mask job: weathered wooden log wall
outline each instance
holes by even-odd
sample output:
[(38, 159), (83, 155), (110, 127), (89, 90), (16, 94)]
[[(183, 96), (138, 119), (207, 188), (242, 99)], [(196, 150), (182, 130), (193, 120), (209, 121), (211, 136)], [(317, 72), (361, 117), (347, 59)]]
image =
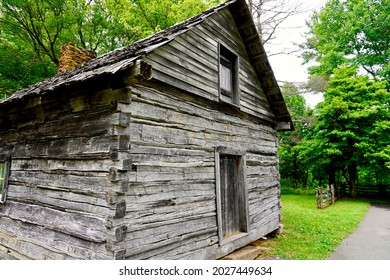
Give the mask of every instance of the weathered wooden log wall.
[[(226, 9), (208, 19), (146, 57), (145, 61), (152, 66), (154, 80), (171, 85), (171, 87), (151, 85), (132, 88), (132, 103), (126, 110), (131, 113), (131, 145), (132, 173), (129, 192), (126, 196), (127, 205), (126, 216), (127, 233), (122, 247), (127, 248), (125, 255), (128, 259), (169, 258), (208, 259), (222, 256), (276, 229), (280, 221), (280, 199), (276, 132), (274, 128), (274, 116), (262, 88), (250, 63), (240, 36), (230, 12)], [(219, 146), (246, 151), (249, 210), (250, 231), (246, 237), (223, 245), (219, 244), (216, 213), (215, 158), (215, 148)], [(218, 87), (218, 43), (226, 45), (239, 56), (239, 71), (240, 103), (238, 108), (220, 102)]]
[[(275, 131), (270, 127), (220, 111), (220, 105), (162, 86), (132, 86), (132, 101), (127, 110), (131, 115), (130, 128), (132, 168), (129, 172), (130, 184), (129, 190), (124, 196), (126, 203), (126, 215), (120, 223), (126, 226), (126, 233), (124, 239), (119, 247), (126, 248), (126, 258), (133, 259), (165, 258), (206, 259), (219, 257), (243, 243), (256, 239), (279, 227), (280, 216), (278, 168)], [(247, 181), (249, 192), (249, 211), (250, 231), (246, 239), (220, 247), (218, 238), (216, 209), (215, 162), (215, 150), (218, 146), (246, 150), (247, 173)]]
[(116, 229), (112, 225), (118, 205), (112, 202), (112, 198), (122, 187), (109, 183), (109, 169), (116, 167), (111, 158), (114, 150), (118, 147), (119, 139), (111, 134), (119, 124), (119, 115), (115, 111), (117, 101), (129, 98), (125, 90), (107, 90), (98, 92), (63, 92), (62, 95), (48, 96), (27, 101), (23, 106), (4, 111), (1, 117), (0, 146), (0, 154), (10, 154), (12, 161), (8, 195), (6, 203), (0, 205), (0, 258), (39, 259), (113, 259), (116, 252), (110, 251), (109, 244), (116, 242)]

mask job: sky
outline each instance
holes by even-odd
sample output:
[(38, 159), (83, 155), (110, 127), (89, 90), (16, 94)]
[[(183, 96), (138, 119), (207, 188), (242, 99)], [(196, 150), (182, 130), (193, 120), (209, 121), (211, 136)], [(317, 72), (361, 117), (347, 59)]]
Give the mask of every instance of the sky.
[[(326, 0), (291, 0), (291, 4), (300, 3), (302, 8), (305, 12), (292, 16), (286, 20), (279, 30), (276, 38), (272, 43), (272, 45), (266, 45), (265, 47), (267, 52), (276, 53), (285, 48), (290, 49), (294, 48), (294, 43), (300, 43), (304, 42), (304, 33), (308, 30), (306, 26), (305, 21), (309, 19), (314, 10), (319, 10), (326, 2)], [(269, 56), (269, 60), (277, 81), (286, 81), (296, 83), (303, 83), (308, 80), (307, 65), (302, 65), (303, 60), (295, 54), (296, 55), (281, 55)], [(319, 102), (323, 100), (322, 94), (305, 94), (306, 101), (309, 107), (314, 107)]]

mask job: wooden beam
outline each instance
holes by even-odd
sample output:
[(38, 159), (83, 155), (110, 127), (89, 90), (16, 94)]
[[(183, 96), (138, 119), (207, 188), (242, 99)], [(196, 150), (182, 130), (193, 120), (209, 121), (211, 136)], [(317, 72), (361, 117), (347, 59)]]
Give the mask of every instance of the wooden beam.
[(261, 53), (259, 54), (254, 56), (250, 58), (254, 63), (252, 64), (256, 64), (254, 65), (261, 63), (267, 62), (268, 60), (266, 53)]
[(137, 60), (131, 68), (130, 68), (125, 76), (124, 80), (127, 86), (128, 85), (129, 85), (149, 80), (152, 78), (152, 66), (142, 60)]
[(277, 128), (275, 128), (279, 131), (289, 131), (293, 130), (293, 128), (290, 122), (277, 122)]

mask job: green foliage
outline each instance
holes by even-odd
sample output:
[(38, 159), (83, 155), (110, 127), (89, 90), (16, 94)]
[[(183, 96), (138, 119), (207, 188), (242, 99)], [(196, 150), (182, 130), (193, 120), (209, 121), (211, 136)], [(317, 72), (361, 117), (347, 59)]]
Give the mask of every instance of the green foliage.
[[(16, 39), (12, 41), (4, 40), (0, 40), (0, 98), (5, 97), (5, 95), (10, 95), (14, 92), (34, 83), (38, 82), (44, 78), (49, 77), (55, 74), (56, 70), (52, 63), (47, 59), (40, 57), (21, 41)], [(4, 32), (0, 32), (0, 37), (5, 38), (6, 36)]]
[[(302, 140), (292, 149), (297, 156), (297, 161), (309, 168), (309, 173), (318, 183), (313, 185), (321, 186), (323, 182), (342, 185), (347, 184), (353, 192), (356, 184), (360, 183), (372, 185), (390, 184), (389, 161), (389, 123), (390, 119), (389, 110), (390, 100), (389, 96), (390, 82), (390, 54), (389, 50), (390, 34), (390, 0), (353, 0), (349, 1), (329, 0), (319, 12), (315, 12), (308, 23), (309, 31), (306, 37), (306, 42), (303, 46), (305, 62), (316, 62), (309, 70), (312, 83), (322, 79), (328, 82), (325, 88), (314, 83), (316, 88), (325, 89), (325, 101), (317, 107), (315, 114), (315, 120)], [(364, 69), (369, 76), (358, 76)]]
[(9, 35), (8, 40), (17, 39), (23, 41), (25, 46), (28, 47), (39, 56), (43, 54), (47, 56), (57, 65), (58, 61), (57, 54), (59, 49), (57, 42), (66, 23), (64, 16), (66, 9), (66, 0), (45, 1), (23, 0), (1, 0), (0, 5), (0, 12), (3, 15), (0, 19), (0, 25), (1, 29), (6, 30)]
[(360, 76), (356, 74), (356, 69), (342, 67), (335, 70), (333, 75), (328, 84), (328, 88), (325, 94), (325, 101), (318, 106), (318, 111), (310, 133), (305, 136), (305, 140), (300, 142), (295, 148), (298, 160), (304, 163), (316, 177), (319, 181), (323, 180), (329, 183), (337, 183), (336, 177), (340, 178), (338, 183), (346, 183), (353, 192), (359, 178), (359, 173), (376, 174), (371, 180), (371, 184), (388, 184), (390, 171), (389, 167), (390, 123), (390, 94), (387, 90), (385, 82), (371, 80), (366, 76)]
[(130, 30), (121, 24), (117, 17), (117, 11), (111, 11), (108, 1), (102, 0), (86, 1), (72, 0), (67, 0), (67, 7), (64, 16), (64, 22), (66, 23), (66, 27), (61, 34), (61, 44), (70, 41), (80, 46), (98, 53), (104, 53), (124, 45), (131, 41), (135, 36), (132, 30)]
[(329, 0), (319, 12), (315, 12), (308, 24), (310, 30), (307, 36), (306, 42), (302, 47), (304, 50), (304, 57), (306, 61), (317, 61), (317, 65), (310, 67), (310, 73), (315, 75), (324, 76), (330, 76), (336, 68), (346, 64), (359, 66), (366, 70), (369, 74), (375, 77), (389, 78), (390, 60), (389, 44), (390, 38), (390, 0), (353, 0), (349, 1)]
[(295, 130), (291, 132), (283, 132), (279, 134), (279, 149), (278, 149), (280, 161), (280, 172), (282, 180), (282, 186), (292, 186), (296, 188), (306, 188), (310, 181), (308, 170), (307, 166), (298, 158), (299, 154), (297, 153), (295, 148), (304, 138), (307, 133), (312, 121), (312, 110), (308, 109), (304, 97), (299, 92), (297, 88), (292, 84), (287, 83), (282, 87), (282, 91), (287, 106), (294, 123)]
[(316, 191), (315, 189), (304, 189), (296, 188), (286, 187), (282, 187), (281, 190), (281, 194), (282, 196), (287, 195), (315, 195)]
[(288, 190), (288, 188), (309, 188), (324, 187), (332, 183), (344, 189), (347, 185), (354, 196), (357, 183), (374, 186), (390, 184), (390, 107), (390, 94), (386, 87), (386, 82), (373, 80), (366, 76), (358, 75), (356, 68), (341, 67), (334, 70), (332, 75), (328, 82), (323, 102), (318, 105), (315, 112), (305, 111), (303, 104), (292, 98), (287, 94), (285, 99), (293, 117), (296, 129), (294, 132), (280, 133), (280, 145), (279, 149), (281, 181), (282, 190)]
[(365, 76), (357, 76), (355, 69), (341, 68), (336, 70), (328, 85), (328, 90), (325, 95), (325, 101), (322, 105), (319, 112), (320, 114), (317, 125), (318, 139), (322, 140), (326, 140), (327, 145), (326, 150), (328, 155), (335, 157), (342, 157), (343, 162), (354, 161), (359, 162), (359, 164), (374, 164), (378, 161), (375, 155), (389, 146), (390, 124), (390, 94), (386, 89), (386, 83), (374, 81)]
[(282, 211), (284, 230), (283, 234), (275, 239), (271, 239), (261, 245), (269, 248), (262, 257), (265, 258), (272, 256), (276, 256), (287, 259), (298, 260), (325, 260), (332, 253), (342, 240), (354, 231), (364, 217), (370, 205), (368, 202), (360, 200), (342, 200), (338, 201), (333, 205), (323, 209), (316, 209), (315, 195), (282, 195)]

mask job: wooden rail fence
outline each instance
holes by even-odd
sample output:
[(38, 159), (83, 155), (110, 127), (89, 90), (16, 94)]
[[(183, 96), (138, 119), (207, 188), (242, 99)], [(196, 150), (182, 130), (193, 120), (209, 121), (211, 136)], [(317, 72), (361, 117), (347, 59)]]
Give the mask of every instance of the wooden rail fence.
[[(389, 199), (390, 197), (390, 185), (381, 184), (377, 185), (359, 184), (357, 185), (356, 186), (356, 195), (359, 197), (371, 198), (382, 199)], [(350, 189), (346, 186), (346, 193), (350, 193)]]
[(335, 190), (333, 185), (330, 186), (330, 187), (326, 189), (322, 188), (316, 189), (316, 207), (321, 209), (331, 204), (334, 204), (336, 200), (335, 194)]

